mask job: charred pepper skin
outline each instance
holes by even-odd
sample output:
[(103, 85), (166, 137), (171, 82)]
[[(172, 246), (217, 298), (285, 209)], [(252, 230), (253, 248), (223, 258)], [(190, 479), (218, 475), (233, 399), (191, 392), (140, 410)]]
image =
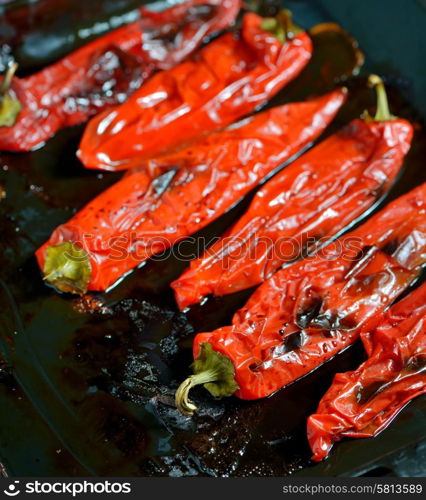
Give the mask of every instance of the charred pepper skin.
[[(240, 387), (234, 395), (247, 400), (266, 397), (314, 370), (357, 340), (364, 325), (391, 304), (418, 276), (426, 260), (426, 183), (390, 204), (358, 228), (326, 246), (316, 255), (281, 270), (257, 289), (245, 306), (234, 315), (232, 325), (197, 335), (194, 340), (193, 355), (196, 360), (204, 344), (209, 344), (212, 350), (231, 360), (234, 367), (234, 382)], [(177, 400), (178, 407), (185, 413), (191, 413), (191, 406)], [(214, 386), (215, 380), (209, 379), (207, 383)]]
[[(240, 0), (189, 0), (182, 4), (158, 13), (141, 8), (141, 19), (104, 35), (37, 73), (25, 78), (14, 78), (8, 91), (9, 96), (20, 103), (20, 111), (12, 122), (0, 127), (0, 150), (13, 151), (28, 151), (40, 146), (61, 128), (82, 123), (92, 116), (122, 102), (134, 91), (156, 70), (170, 69), (198, 48), (209, 35), (233, 25), (240, 8)], [(4, 123), (1, 118), (2, 110), (0, 105), (0, 124)], [(174, 42), (168, 39), (177, 34)]]
[(213, 41), (198, 52), (190, 59), (170, 70), (157, 74), (139, 89), (126, 103), (98, 116), (89, 122), (79, 147), (78, 156), (86, 167), (105, 170), (121, 170), (140, 165), (142, 160), (172, 151), (207, 133), (223, 128), (250, 113), (274, 95), (299, 74), (312, 56), (312, 42), (306, 32), (301, 32), (283, 42), (274, 35), (262, 27), (265, 20), (252, 12), (244, 15), (241, 32), (228, 33)]
[(211, 294), (218, 296), (229, 294), (258, 285), (269, 278), (283, 265), (293, 261), (308, 251), (312, 251), (361, 215), (389, 190), (403, 163), (404, 158), (410, 147), (413, 133), (413, 126), (405, 120), (366, 121), (357, 119), (315, 147), (270, 180), (259, 190), (247, 211), (231, 230), (227, 232), (198, 259), (191, 261), (190, 266), (172, 285), (178, 305), (182, 310)]
[(385, 429), (405, 406), (414, 398), (426, 392), (426, 283), (363, 327), (361, 336), (369, 358), (354, 371), (336, 374), (330, 388), (320, 401), (317, 412), (309, 417), (307, 425), (308, 438), (313, 454), (313, 461), (320, 461), (326, 458), (334, 443), (345, 437), (363, 438), (375, 436)]
[[(96, 198), (66, 223), (56, 229), (49, 240), (37, 252), (37, 259), (49, 282), (58, 288), (69, 291), (73, 276), (86, 275), (74, 266), (52, 266), (51, 258), (60, 263), (63, 243), (75, 243), (85, 251), (91, 270), (90, 278), (83, 290), (106, 290), (128, 272), (145, 260), (204, 227), (229, 209), (269, 174), (315, 139), (329, 124), (346, 99), (346, 90), (341, 89), (302, 103), (292, 103), (260, 113), (225, 130), (210, 135), (187, 149), (144, 163), (138, 171), (129, 171), (124, 178)], [(80, 279), (75, 292), (82, 293)]]

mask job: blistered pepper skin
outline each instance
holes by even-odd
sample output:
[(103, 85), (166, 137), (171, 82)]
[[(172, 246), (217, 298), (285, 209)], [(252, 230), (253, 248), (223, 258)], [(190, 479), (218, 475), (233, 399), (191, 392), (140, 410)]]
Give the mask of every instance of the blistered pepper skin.
[(137, 171), (129, 171), (123, 179), (96, 198), (66, 223), (56, 229), (49, 240), (37, 252), (38, 263), (43, 271), (47, 248), (68, 241), (78, 243), (89, 255), (92, 272), (88, 290), (106, 290), (125, 274), (148, 258), (204, 227), (229, 209), (271, 172), (315, 139), (329, 124), (346, 99), (346, 91), (339, 89), (323, 96), (302, 103), (292, 103), (260, 113), (225, 130), (212, 134), (188, 148), (158, 159), (148, 161)]
[[(158, 13), (142, 8), (140, 20), (117, 29), (93, 41), (39, 72), (26, 78), (14, 78), (10, 92), (11, 96), (20, 100), (22, 109), (15, 124), (10, 127), (0, 127), (0, 150), (15, 151), (28, 151), (41, 145), (61, 128), (84, 122), (93, 115), (122, 102), (156, 70), (170, 69), (194, 51), (209, 35), (232, 25), (240, 9), (240, 0), (189, 0), (182, 4)], [(173, 44), (167, 39), (175, 32), (180, 34)]]
[(107, 170), (120, 170), (140, 165), (141, 160), (157, 156), (186, 144), (200, 136), (226, 126), (251, 112), (275, 94), (300, 73), (312, 56), (312, 43), (305, 31), (283, 43), (270, 33), (261, 29), (262, 18), (251, 12), (244, 16), (241, 33), (228, 33), (215, 40), (195, 54), (193, 58), (168, 71), (157, 74), (145, 84), (124, 104), (100, 115), (90, 121), (83, 136), (78, 153), (79, 158), (86, 167)]
[(246, 213), (224, 237), (213, 245), (198, 259), (191, 261), (189, 269), (183, 273), (179, 279), (172, 283), (178, 305), (182, 309), (201, 301), (210, 294), (218, 296), (233, 293), (258, 285), (267, 279), (284, 264), (293, 261), (312, 247), (323, 242), (338, 232), (359, 216), (388, 191), (401, 167), (412, 140), (413, 128), (409, 122), (400, 119), (379, 122), (357, 119), (350, 124), (309, 151), (287, 168), (275, 176), (259, 190)]
[(193, 352), (194, 358), (198, 356), (201, 344), (208, 343), (216, 351), (232, 360), (235, 370), (235, 380), (240, 389), (234, 394), (243, 399), (254, 399), (266, 397), (312, 371), (350, 345), (359, 337), (362, 326), (370, 319), (381, 312), (418, 276), (421, 267), (426, 261), (426, 183), (390, 204), (358, 228), (328, 245), (317, 254), (281, 270), (257, 289), (245, 306), (235, 314), (231, 325), (195, 336)]
[(410, 400), (426, 392), (426, 283), (393, 306), (386, 312), (371, 320), (363, 329), (361, 336), (369, 358), (354, 371), (336, 374), (330, 388), (321, 400), (316, 413), (308, 418), (307, 430), (314, 461), (320, 461), (327, 457), (334, 443), (345, 437), (353, 437), (362, 438), (375, 436), (386, 428)]

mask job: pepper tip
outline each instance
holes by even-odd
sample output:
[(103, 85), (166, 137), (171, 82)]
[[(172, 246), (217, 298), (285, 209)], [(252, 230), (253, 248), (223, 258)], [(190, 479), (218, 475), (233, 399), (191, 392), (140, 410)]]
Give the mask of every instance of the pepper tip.
[(380, 84), (383, 84), (383, 81), (381, 77), (375, 74), (370, 74), (368, 78), (368, 86), (372, 88)]
[(390, 112), (385, 86), (383, 81), (381, 77), (375, 74), (371, 74), (367, 81), (367, 85), (372, 88), (376, 89), (377, 99), (377, 109), (374, 118), (370, 116), (368, 112), (365, 110), (363, 117), (365, 121), (369, 122), (373, 121), (378, 122), (383, 122), (393, 120), (396, 118)]
[(190, 376), (182, 382), (176, 392), (175, 397), (175, 403), (176, 407), (181, 414), (188, 416), (192, 416), (197, 409), (197, 407), (189, 398), (189, 390), (193, 387), (194, 383), (193, 382), (194, 376)]

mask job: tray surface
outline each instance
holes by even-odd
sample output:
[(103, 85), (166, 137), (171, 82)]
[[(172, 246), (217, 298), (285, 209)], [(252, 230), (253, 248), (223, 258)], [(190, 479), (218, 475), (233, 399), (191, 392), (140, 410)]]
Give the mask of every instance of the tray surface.
[[(362, 345), (356, 344), (307, 377), (265, 400), (249, 403), (233, 398), (216, 402), (201, 390), (194, 390), (194, 398), (202, 409), (193, 419), (179, 416), (172, 403), (176, 384), (186, 376), (191, 359), (191, 341), (196, 332), (209, 330), (228, 323), (234, 311), (246, 301), (251, 291), (219, 299), (209, 299), (206, 304), (192, 308), (188, 314), (178, 313), (169, 284), (187, 265), (170, 254), (166, 259), (149, 261), (107, 294), (95, 295), (104, 301), (105, 309), (98, 313), (81, 312), (81, 300), (54, 292), (43, 283), (33, 254), (55, 227), (120, 177), (115, 174), (101, 174), (84, 169), (74, 156), (83, 126), (62, 131), (38, 151), (24, 154), (0, 154), (0, 184), (6, 189), (6, 198), (0, 201), (0, 249), (2, 260), (0, 287), (0, 406), (2, 410), (0, 430), (0, 457), (10, 475), (22, 476), (97, 475), (103, 476), (284, 475), (295, 473), (307, 475), (357, 475), (379, 466), (388, 467), (396, 453), (408, 453), (426, 438), (426, 397), (418, 398), (401, 413), (389, 429), (373, 440), (348, 440), (336, 446), (328, 462), (312, 467), (304, 425), (336, 372), (355, 368), (363, 358)], [(375, 102), (371, 92), (365, 88), (365, 74), (373, 69), (388, 78), (392, 111), (418, 124), (415, 139), (401, 176), (382, 205), (426, 180), (426, 132), (421, 114), (426, 112), (425, 103), (416, 99), (418, 82), (413, 84), (413, 76), (404, 71), (405, 61), (382, 60), (379, 50), (369, 59), (370, 42), (349, 23), (347, 9), (331, 7), (344, 2), (296, 0), (287, 2), (298, 23), (308, 28), (321, 21), (338, 21), (359, 39), (368, 64), (361, 75), (344, 80), (352, 96), (326, 134), (333, 132)], [(314, 38), (316, 54), (306, 71), (270, 102), (270, 106), (301, 99), (327, 91), (339, 84), (334, 77), (351, 71), (351, 49), (342, 37), (322, 36)], [(251, 196), (197, 235), (210, 237), (221, 234), (246, 208)], [(423, 12), (419, 3), (412, 1), (413, 16)], [(383, 20), (389, 32), (396, 18)], [(356, 17), (368, 3), (360, 0)], [(196, 250), (196, 245), (188, 243), (188, 253)], [(372, 24), (376, 14), (370, 10)]]

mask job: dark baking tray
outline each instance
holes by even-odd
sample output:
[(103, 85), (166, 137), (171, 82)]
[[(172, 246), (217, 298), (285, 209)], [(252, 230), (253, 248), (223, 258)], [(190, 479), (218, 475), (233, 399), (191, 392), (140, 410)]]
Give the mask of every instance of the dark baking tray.
[[(201, 390), (193, 392), (201, 411), (192, 419), (180, 417), (172, 405), (173, 390), (186, 374), (191, 357), (191, 341), (195, 333), (228, 323), (234, 311), (245, 302), (248, 292), (208, 302), (185, 315), (178, 312), (168, 285), (186, 265), (170, 256), (166, 260), (148, 262), (107, 294), (98, 294), (108, 309), (104, 314), (78, 312), (79, 300), (55, 292), (43, 284), (33, 254), (35, 249), (48, 238), (51, 230), (118, 178), (115, 174), (101, 174), (83, 169), (74, 156), (82, 126), (62, 131), (38, 151), (26, 154), (0, 154), (0, 184), (6, 187), (7, 197), (0, 201), (0, 248), (1, 260), (0, 305), (0, 458), (10, 475), (51, 476), (96, 475), (102, 476), (283, 475), (347, 475), (376, 474), (425, 475), (425, 461), (415, 453), (424, 453), (426, 434), (426, 398), (418, 398), (400, 414), (390, 428), (373, 440), (348, 440), (336, 446), (329, 461), (313, 467), (305, 434), (305, 423), (336, 372), (355, 368), (365, 356), (359, 343), (300, 381), (261, 402), (245, 402), (232, 398), (215, 402)], [(361, 75), (346, 82), (351, 91), (351, 99), (327, 133), (336, 129), (373, 102), (372, 94), (365, 89), (365, 75), (372, 70), (387, 77), (393, 111), (418, 123), (416, 136), (403, 173), (386, 200), (390, 200), (426, 180), (426, 134), (422, 123), (426, 114), (424, 57), (426, 42), (423, 30), (426, 14), (421, 1), (383, 0), (325, 0), (319, 1), (295, 0), (285, 2), (294, 12), (297, 22), (307, 27), (323, 21), (338, 21), (358, 39), (367, 61)], [(271, 102), (277, 104), (329, 90), (334, 84), (319, 74), (322, 53), (338, 66), (344, 58), (342, 50), (329, 44), (303, 74)], [(219, 235), (247, 206), (248, 198), (205, 230), (199, 236)], [(17, 40), (15, 50), (27, 69), (44, 61), (26, 60)], [(115, 2), (123, 12), (134, 8), (134, 2)], [(28, 32), (41, 26), (26, 26)], [(196, 248), (188, 243), (188, 252)], [(101, 12), (105, 2), (98, 2)]]

